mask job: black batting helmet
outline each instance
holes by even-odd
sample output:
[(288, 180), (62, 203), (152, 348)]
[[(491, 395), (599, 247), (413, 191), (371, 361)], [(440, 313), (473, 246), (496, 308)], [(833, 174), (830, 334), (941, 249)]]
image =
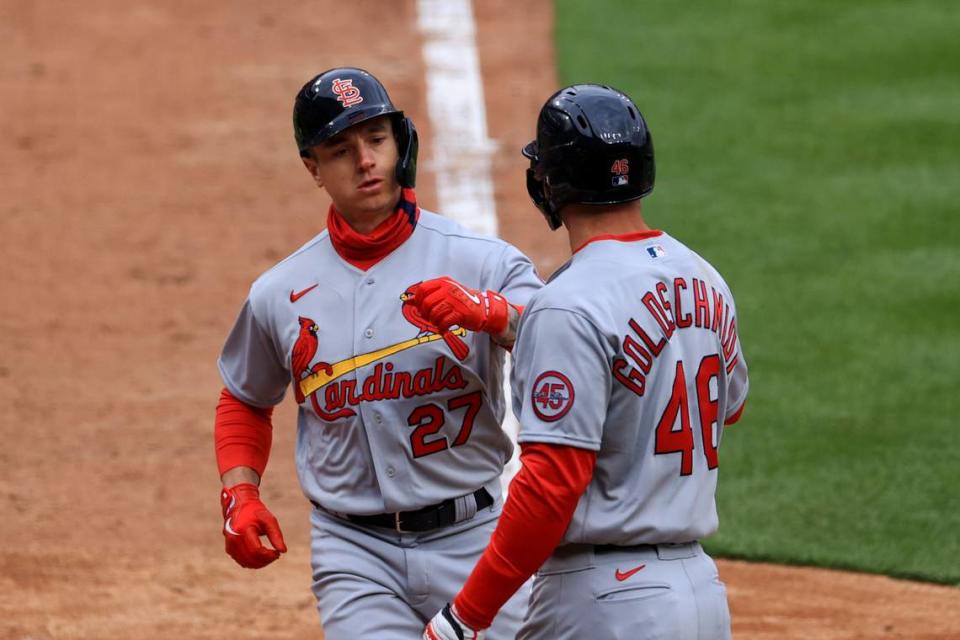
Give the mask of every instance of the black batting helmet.
[(527, 171), (527, 191), (554, 231), (561, 226), (560, 209), (567, 204), (576, 203), (604, 205), (627, 202), (644, 197), (653, 190), (655, 174), (654, 152), (652, 138), (642, 114), (631, 99), (620, 91), (604, 85), (583, 84), (566, 87), (553, 95), (543, 106), (538, 117), (536, 140), (526, 145), (521, 153), (532, 161)]
[(396, 177), (401, 186), (409, 188), (415, 186), (418, 139), (417, 133), (412, 121), (393, 105), (384, 86), (369, 72), (357, 68), (343, 67), (329, 70), (317, 75), (303, 86), (296, 96), (293, 114), (294, 135), (301, 157), (308, 157), (310, 148), (361, 122), (383, 115), (391, 116), (398, 147), (399, 157), (396, 169)]

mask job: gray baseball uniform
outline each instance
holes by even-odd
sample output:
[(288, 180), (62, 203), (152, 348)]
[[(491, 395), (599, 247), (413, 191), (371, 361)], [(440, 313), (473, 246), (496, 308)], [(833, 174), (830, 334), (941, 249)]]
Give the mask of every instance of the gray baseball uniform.
[[(475, 235), (450, 220), (423, 210), (411, 238), (368, 270), (362, 271), (338, 257), (326, 230), (255, 281), (218, 361), (224, 384), (233, 395), (251, 405), (264, 407), (278, 404), (292, 381), (299, 408), (296, 462), (303, 492), (315, 506), (313, 544), (314, 585), (326, 637), (415, 638), (436, 606), (451, 599), (488, 541), (500, 506), (499, 476), (513, 449), (500, 426), (503, 417), (502, 368), (504, 353), (488, 336), (459, 330), (439, 332), (404, 301), (406, 288), (423, 280), (447, 275), (470, 287), (498, 291), (513, 303), (523, 306), (542, 284), (529, 260), (505, 242)], [(418, 534), (366, 525), (356, 517), (416, 510), (456, 498), (455, 525)], [(521, 592), (497, 619), (490, 639), (514, 637), (526, 600)], [(477, 492), (486, 487), (491, 505), (482, 504)], [(437, 578), (425, 582), (425, 572)]]
[(593, 478), (579, 502), (561, 545), (539, 572), (533, 588), (530, 611), (520, 638), (632, 638), (712, 639), (729, 637), (729, 619), (725, 591), (712, 561), (695, 541), (716, 531), (718, 522), (715, 499), (722, 425), (742, 408), (748, 388), (747, 368), (739, 344), (734, 298), (720, 274), (701, 257), (665, 233), (650, 232), (617, 239), (599, 239), (584, 246), (534, 297), (524, 313), (514, 351), (513, 402), (521, 424), (519, 441), (559, 444), (598, 451)]

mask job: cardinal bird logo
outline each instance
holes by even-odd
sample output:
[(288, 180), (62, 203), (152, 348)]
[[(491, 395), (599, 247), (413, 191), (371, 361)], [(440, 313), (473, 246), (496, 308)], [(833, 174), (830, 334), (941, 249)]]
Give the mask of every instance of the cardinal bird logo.
[(401, 310), (404, 318), (419, 330), (418, 336), (430, 333), (439, 334), (458, 360), (464, 361), (469, 354), (469, 347), (463, 340), (448, 329), (442, 332), (420, 314), (419, 310), (412, 302), (414, 294), (411, 286), (399, 297), (403, 302)]
[(315, 356), (318, 348), (318, 339), (317, 334), (319, 327), (312, 319), (303, 317), (298, 318), (300, 329), (298, 338), (292, 350), (292, 370), (295, 382), (294, 389), (297, 402), (302, 403), (305, 398), (300, 386), (300, 380), (307, 374), (311, 374), (319, 370), (323, 370), (329, 375), (332, 371), (331, 364), (324, 362), (318, 362), (311, 367), (310, 363)]

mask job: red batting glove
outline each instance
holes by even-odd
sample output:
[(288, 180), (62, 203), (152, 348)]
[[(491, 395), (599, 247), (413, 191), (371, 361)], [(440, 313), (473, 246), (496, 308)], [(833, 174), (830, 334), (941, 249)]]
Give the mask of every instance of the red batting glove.
[(443, 331), (454, 325), (473, 331), (482, 331), (495, 336), (502, 334), (507, 327), (509, 316), (509, 304), (503, 296), (490, 290), (483, 292), (465, 286), (450, 277), (443, 277), (418, 283), (414, 288), (412, 302), (424, 317)]
[[(242, 567), (255, 569), (264, 567), (279, 558), (280, 554), (287, 551), (278, 522), (260, 499), (258, 487), (251, 483), (241, 483), (229, 488), (224, 488), (221, 493), (221, 503), (224, 520), (225, 551)], [(273, 548), (266, 547), (261, 543), (260, 535), (266, 535)]]

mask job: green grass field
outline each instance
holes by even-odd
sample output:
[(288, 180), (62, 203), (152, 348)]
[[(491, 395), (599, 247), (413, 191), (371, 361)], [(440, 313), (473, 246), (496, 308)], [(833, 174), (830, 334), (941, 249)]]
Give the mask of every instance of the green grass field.
[(751, 370), (751, 392), (743, 421), (725, 432), (721, 453), (720, 530), (706, 545), (717, 556), (847, 568), (960, 585), (960, 220), (960, 2), (934, 2), (784, 0), (659, 2), (558, 0), (556, 44), (561, 83), (605, 82), (629, 92), (647, 117), (657, 146), (657, 188), (644, 203), (647, 220), (689, 244), (721, 269), (736, 295), (742, 342)]

